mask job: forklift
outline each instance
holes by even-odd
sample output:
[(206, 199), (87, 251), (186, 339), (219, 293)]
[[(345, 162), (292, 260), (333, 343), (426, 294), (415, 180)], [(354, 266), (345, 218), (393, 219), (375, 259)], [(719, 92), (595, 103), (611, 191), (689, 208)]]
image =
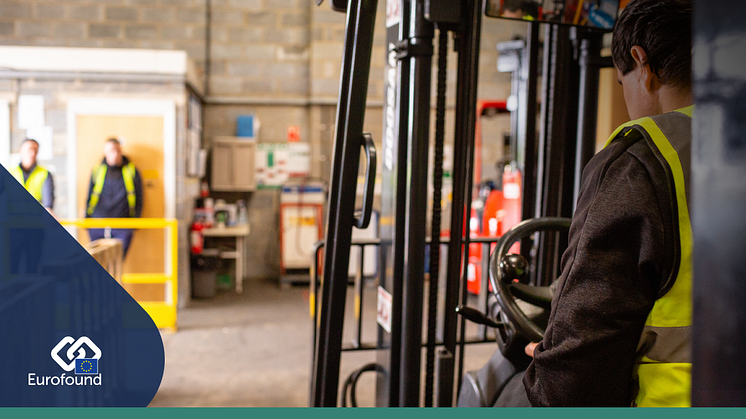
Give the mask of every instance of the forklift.
[[(581, 2), (570, 0), (535, 1), (530, 11), (518, 16), (500, 0), (386, 0), (387, 51), (385, 72), (383, 162), (380, 243), (379, 326), (377, 336), (377, 361), (354, 372), (355, 381), (365, 371), (376, 371), (376, 405), (384, 407), (451, 406), (469, 389), (482, 405), (489, 405), (495, 394), (486, 395), (478, 374), (463, 374), (466, 320), (494, 329), (498, 350), (519, 371), (531, 361), (522, 351), (526, 343), (542, 339), (552, 297), (551, 281), (558, 276), (560, 257), (567, 245), (567, 233), (580, 187), (581, 172), (595, 152), (596, 117), (600, 68), (612, 66), (610, 58), (601, 56), (603, 35), (611, 30), (626, 1), (608, 0)], [(378, 154), (371, 136), (362, 132), (366, 102), (377, 0), (331, 0), (332, 9), (348, 14), (336, 124), (323, 263), (323, 277), (317, 299), (310, 398), (310, 406), (337, 407), (340, 365), (352, 227), (367, 228), (371, 215)], [(463, 219), (471, 213), (478, 70), (482, 18), (510, 18), (526, 19), (525, 62), (521, 70), (522, 92), (519, 108), (518, 162), (522, 177), (521, 223), (500, 237), (489, 261), (490, 283), (500, 309), (494, 314), (467, 306), (467, 271), (471, 241)], [(449, 238), (440, 239), (440, 211), (445, 119), (445, 78), (449, 32), (458, 56), (454, 138), (452, 207)], [(433, 197), (427, 197), (430, 136), (431, 85), (436, 29), (437, 33), (437, 85), (434, 140)], [(429, 287), (425, 288), (426, 248), (435, 249), (447, 246), (445, 288), (439, 290), (439, 251), (429, 253)], [(365, 153), (366, 171), (362, 209), (355, 209), (355, 191), (361, 153)], [(693, 401), (715, 400), (711, 389), (694, 387)], [(426, 237), (427, 201), (433, 201), (429, 241)], [(426, 354), (424, 387), (422, 383), (422, 348)], [(508, 253), (513, 243), (519, 243), (520, 254)], [(438, 315), (443, 319), (442, 328), (436, 330)], [(438, 296), (445, 301), (439, 314)], [(708, 376), (694, 367), (695, 376)], [(545, 81), (539, 92), (538, 75)], [(423, 314), (427, 294), (427, 317)]]

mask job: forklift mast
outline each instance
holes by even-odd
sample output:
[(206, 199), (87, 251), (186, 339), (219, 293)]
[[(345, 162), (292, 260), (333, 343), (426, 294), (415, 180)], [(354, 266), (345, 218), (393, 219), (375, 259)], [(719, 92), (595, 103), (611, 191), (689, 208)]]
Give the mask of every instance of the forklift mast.
[[(475, 151), (475, 128), (481, 27), (485, 4), (482, 0), (386, 0), (386, 56), (385, 77), (382, 167), (379, 300), (385, 300), (391, 315), (378, 326), (376, 405), (385, 406), (429, 406), (453, 406), (455, 388), (464, 372), (465, 319), (457, 317), (456, 308), (467, 303), (466, 283), (470, 240), (463, 218), (471, 212)], [(572, 216), (578, 173), (589, 159), (595, 143), (595, 117), (599, 69), (605, 63), (599, 58), (603, 30), (546, 24), (543, 64), (544, 85), (540, 95), (538, 90), (540, 22), (528, 22), (523, 66), (517, 76), (520, 83), (519, 153), (523, 171), (522, 218)], [(369, 217), (375, 174), (376, 151), (369, 137), (362, 133), (377, 0), (333, 0), (333, 9), (347, 12), (344, 53), (336, 125), (323, 270), (311, 383), (311, 406), (337, 406), (340, 362), (352, 227), (363, 227)], [(428, 177), (428, 153), (431, 142), (431, 83), (436, 31), (438, 35), (438, 66), (435, 132), (434, 202), (440, 202), (440, 183), (444, 132), (446, 52), (450, 33), (458, 56), (455, 116), (452, 207), (445, 268), (445, 289), (438, 290), (440, 205), (433, 206), (430, 246), (430, 290), (425, 293), (426, 228)], [(537, 240), (524, 239), (520, 252), (541, 272), (532, 279), (537, 286), (557, 272), (563, 247), (553, 233), (542, 233)], [(362, 211), (355, 210), (355, 191), (361, 149), (365, 150), (368, 165)], [(424, 295), (429, 294), (427, 322), (423, 322)], [(425, 380), (422, 384), (422, 347), (426, 347)], [(442, 329), (435, 331), (437, 315), (443, 316)], [(438, 314), (436, 300), (440, 295), (445, 305)], [(538, 96), (541, 96), (541, 119), (537, 125)], [(427, 339), (423, 342), (423, 325), (427, 324)]]
[[(386, 77), (381, 238), (381, 295), (391, 297), (391, 318), (378, 329), (377, 402), (378, 406), (419, 406), (420, 398), (424, 233), (431, 70), (434, 30), (451, 32), (458, 55), (453, 207), (451, 222), (442, 342), (435, 342), (429, 332), (424, 405), (452, 406), (454, 378), (462, 375), (464, 328), (453, 313), (457, 303), (465, 300), (465, 278), (461, 261), (468, 260), (469, 238), (463, 230), (463, 217), (470, 212), (477, 76), (482, 15), (501, 18), (503, 2), (468, 0), (386, 0), (387, 25)], [(694, 93), (698, 104), (693, 141), (694, 183), (692, 227), (697, 238), (694, 249), (694, 315), (692, 403), (696, 406), (743, 406), (746, 402), (745, 363), (739, 349), (744, 341), (744, 257), (746, 223), (741, 215), (746, 207), (744, 180), (746, 155), (742, 127), (746, 112), (746, 76), (738, 59), (711, 61), (712, 56), (743, 57), (745, 43), (732, 41), (746, 32), (742, 19), (746, 6), (741, 0), (695, 1), (694, 39), (698, 49), (694, 67)], [(565, 6), (566, 1), (558, 0), (530, 12), (526, 42), (526, 64), (521, 69), (523, 119), (517, 125), (525, 134), (525, 143), (517, 145), (523, 156), (523, 218), (572, 215), (582, 170), (593, 154), (599, 68), (611, 65), (610, 59), (600, 57), (602, 32), (614, 26), (613, 5), (624, 6), (627, 1), (586, 2), (584, 8)], [(339, 368), (351, 230), (366, 225), (372, 199), (366, 199), (361, 212), (355, 212), (354, 195), (361, 147), (366, 152), (369, 180), (374, 178), (375, 149), (362, 132), (377, 0), (331, 0), (333, 9), (348, 13), (337, 117), (323, 281), (314, 352), (310, 402), (312, 406), (335, 406), (339, 382)], [(521, 251), (541, 272), (531, 279), (536, 286), (556, 272), (562, 248), (557, 239), (542, 234), (521, 244)], [(440, 71), (445, 71), (445, 59), (439, 56), (436, 141), (442, 137), (443, 98)], [(538, 92), (539, 22), (544, 22), (542, 89)], [(371, 197), (373, 181), (367, 182), (366, 198)], [(448, 39), (439, 35), (439, 53)], [(430, 361), (437, 346), (437, 367)], [(539, 124), (536, 119), (538, 102), (541, 106)], [(600, 30), (576, 25), (595, 24)]]

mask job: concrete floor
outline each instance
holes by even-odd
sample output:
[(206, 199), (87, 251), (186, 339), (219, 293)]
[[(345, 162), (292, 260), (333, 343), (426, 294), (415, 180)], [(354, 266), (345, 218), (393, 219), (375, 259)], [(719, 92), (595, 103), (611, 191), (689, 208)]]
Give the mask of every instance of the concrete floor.
[[(149, 406), (308, 406), (312, 327), (310, 317), (307, 287), (278, 288), (276, 281), (244, 281), (244, 294), (238, 295), (231, 291), (221, 291), (215, 298), (193, 301), (189, 307), (179, 311), (179, 330), (172, 334), (162, 334), (166, 355), (165, 373), (159, 390)], [(363, 307), (363, 342), (375, 343), (376, 287), (371, 285), (365, 288)], [(342, 354), (340, 383), (353, 371), (366, 363), (375, 361), (375, 351)], [(477, 369), (485, 363), (497, 346), (493, 344), (468, 345), (465, 370)], [(358, 385), (359, 402), (361, 406), (372, 406), (374, 402), (375, 374), (369, 373), (362, 376)], [(353, 303), (349, 299), (344, 342), (350, 342), (353, 330), (352, 311)]]

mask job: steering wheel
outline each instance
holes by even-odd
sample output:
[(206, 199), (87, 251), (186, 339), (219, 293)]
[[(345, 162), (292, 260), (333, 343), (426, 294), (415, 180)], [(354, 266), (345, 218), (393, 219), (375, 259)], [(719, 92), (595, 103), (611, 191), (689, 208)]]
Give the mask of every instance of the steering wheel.
[(538, 231), (568, 231), (572, 220), (568, 218), (546, 218), (527, 219), (513, 227), (499, 239), (490, 259), (489, 270), (490, 281), (500, 309), (497, 320), (505, 326), (498, 329), (496, 338), (499, 348), (504, 355), (508, 356), (523, 353), (523, 349), (527, 343), (542, 341), (545, 331), (533, 321), (529, 317), (515, 300), (519, 299), (531, 304), (546, 309), (550, 309), (553, 291), (551, 286), (532, 286), (512, 281), (525, 274), (527, 263), (522, 256), (507, 253), (513, 243)]

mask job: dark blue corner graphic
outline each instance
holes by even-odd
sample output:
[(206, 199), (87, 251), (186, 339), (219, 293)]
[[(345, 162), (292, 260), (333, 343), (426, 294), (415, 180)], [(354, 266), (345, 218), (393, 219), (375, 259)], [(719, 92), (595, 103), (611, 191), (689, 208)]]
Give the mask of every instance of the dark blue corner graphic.
[(44, 407), (67, 406), (147, 406), (157, 392), (163, 375), (165, 358), (162, 337), (149, 315), (7, 171), (4, 167), (0, 167), (0, 406), (27, 406)]

